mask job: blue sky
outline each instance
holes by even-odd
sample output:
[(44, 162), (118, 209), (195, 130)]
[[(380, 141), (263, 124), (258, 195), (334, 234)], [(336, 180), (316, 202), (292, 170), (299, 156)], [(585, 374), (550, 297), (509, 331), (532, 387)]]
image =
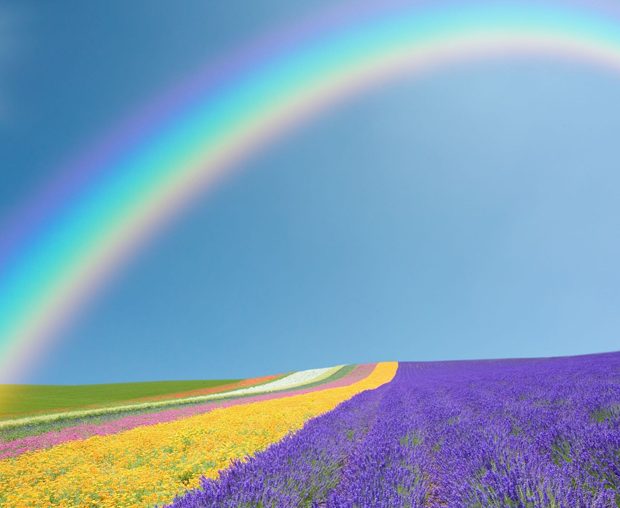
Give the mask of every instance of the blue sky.
[[(75, 383), (140, 380), (239, 377), (353, 362), (565, 355), (618, 349), (620, 286), (620, 144), (620, 74), (561, 61), (514, 59), (462, 64), (419, 79), (404, 80), (350, 101), (298, 130), (247, 163), (152, 242), (47, 354), (28, 382)], [(65, 0), (59, 3), (7, 2), (0, 37), (11, 41), (11, 58), (0, 59), (0, 100), (7, 106), (0, 110), (0, 220), (44, 182), (53, 179), (60, 164), (79, 147), (101, 136), (137, 107), (219, 55), (263, 33), (296, 20), (331, 2), (274, 0), (87, 2)]]

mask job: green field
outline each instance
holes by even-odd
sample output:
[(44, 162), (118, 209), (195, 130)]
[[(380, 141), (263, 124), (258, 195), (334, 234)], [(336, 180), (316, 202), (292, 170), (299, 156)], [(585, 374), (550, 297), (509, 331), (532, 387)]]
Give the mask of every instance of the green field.
[(137, 398), (167, 395), (198, 389), (215, 387), (237, 381), (238, 380), (199, 380), (123, 383), (84, 385), (0, 385), (0, 418), (11, 418), (27, 416), (44, 412), (72, 410), (84, 408), (90, 406), (102, 406), (129, 401)]

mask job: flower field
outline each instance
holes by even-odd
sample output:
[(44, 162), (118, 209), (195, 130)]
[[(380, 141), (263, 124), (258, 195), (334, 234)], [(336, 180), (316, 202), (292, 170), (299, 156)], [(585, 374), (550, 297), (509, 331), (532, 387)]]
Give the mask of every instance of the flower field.
[[(134, 414), (98, 423), (85, 423), (0, 443), (0, 505), (9, 507), (46, 506), (170, 506), (174, 508), (223, 507), (496, 507), (603, 508), (620, 506), (620, 353), (549, 359), (418, 363), (384, 363), (292, 373), (286, 391), (267, 386), (261, 393), (245, 392), (238, 397), (141, 414)], [(281, 388), (286, 376), (275, 380)]]
[[(70, 420), (67, 426), (38, 434), (10, 440), (0, 441), (0, 458), (6, 458), (18, 455), (22, 453), (50, 447), (67, 442), (84, 439), (96, 435), (109, 435), (142, 426), (168, 422), (204, 413), (213, 409), (229, 407), (236, 405), (273, 399), (274, 395), (268, 392), (250, 397), (236, 398), (223, 401), (182, 407), (153, 413), (131, 414), (126, 416), (116, 417), (116, 411), (111, 411), (108, 415), (109, 419), (94, 423), (84, 422), (71, 425), (74, 420)], [(359, 365), (341, 377), (329, 378), (319, 385), (321, 389), (344, 386), (368, 375), (372, 370), (372, 365)], [(283, 397), (313, 391), (314, 382), (285, 392), (279, 392), (278, 396)], [(22, 431), (28, 433), (28, 427)], [(349, 369), (341, 369), (345, 372)]]
[(197, 486), (201, 475), (214, 477), (234, 459), (243, 459), (302, 427), (308, 419), (331, 410), (357, 393), (376, 388), (392, 379), (397, 369), (396, 363), (383, 363), (364, 370), (362, 378), (356, 370), (333, 384), (327, 383), (283, 396), (274, 393), (262, 394), (263, 399), (216, 409), (200, 414), (158, 423), (156, 416), (147, 424), (109, 435), (95, 435), (82, 440), (72, 440), (47, 449), (23, 453), (0, 461), (0, 506), (147, 506), (168, 501), (189, 487)]
[(66, 420), (131, 411), (155, 409), (184, 404), (193, 404), (206, 401), (259, 393), (268, 393), (290, 389), (326, 379), (340, 370), (342, 366), (328, 368), (314, 369), (296, 372), (275, 380), (267, 382), (233, 390), (218, 391), (203, 395), (197, 395), (181, 398), (173, 396), (164, 400), (152, 400), (145, 402), (139, 402), (114, 406), (106, 406), (97, 408), (54, 413), (10, 420), (0, 421), (0, 429), (3, 428)]

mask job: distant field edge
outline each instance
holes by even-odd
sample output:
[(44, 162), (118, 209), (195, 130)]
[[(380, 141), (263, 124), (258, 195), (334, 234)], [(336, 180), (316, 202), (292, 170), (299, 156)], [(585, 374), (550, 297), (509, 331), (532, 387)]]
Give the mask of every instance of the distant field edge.
[(237, 379), (221, 379), (217, 380), (156, 381), (81, 385), (0, 385), (0, 420), (24, 417), (53, 412), (67, 411), (126, 402), (137, 399), (160, 396), (172, 396), (176, 393), (208, 388), (212, 388), (237, 382)]
[[(13, 401), (13, 407), (22, 407), (22, 412), (18, 413), (4, 400), (0, 391), (0, 428), (7, 428), (123, 412), (153, 409), (163, 409), (169, 407), (230, 398), (243, 398), (254, 393), (286, 391), (298, 387), (305, 387), (322, 383), (345, 374), (352, 366), (341, 365), (333, 367), (295, 372), (237, 381), (231, 380), (192, 381), (189, 387), (182, 382), (162, 382), (163, 385), (174, 383), (177, 389), (164, 396), (153, 392), (159, 382), (71, 386), (21, 385), (9, 387), (9, 402)], [(59, 410), (60, 406), (52, 400), (60, 388), (63, 402), (73, 401), (73, 407)], [(119, 393), (115, 391), (122, 387), (137, 385), (140, 389), (145, 384), (149, 384), (150, 390), (124, 390), (126, 395), (121, 398)], [(207, 394), (180, 398), (176, 395), (197, 391), (197, 386), (207, 389)], [(84, 392), (94, 392), (98, 397), (85, 397)], [(79, 397), (82, 403), (78, 405), (74, 400)], [(139, 403), (146, 398), (157, 399)], [(69, 387), (69, 393), (61, 391)], [(100, 403), (91, 403), (98, 399)], [(39, 407), (36, 412), (32, 407)], [(136, 397), (135, 393), (142, 394)]]

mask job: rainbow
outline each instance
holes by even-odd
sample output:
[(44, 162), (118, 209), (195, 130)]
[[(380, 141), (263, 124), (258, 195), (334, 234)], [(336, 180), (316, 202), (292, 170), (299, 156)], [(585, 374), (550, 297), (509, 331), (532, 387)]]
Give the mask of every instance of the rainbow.
[(562, 4), (537, 1), (421, 2), (384, 0), (350, 4), (332, 10), (304, 24), (270, 35), (261, 42), (196, 74), (118, 129), (69, 169), (22, 210), (0, 233), (0, 374), (4, 380), (14, 380), (51, 343), (104, 284), (131, 257), (185, 207), (258, 150), (280, 138), (297, 125), (352, 96), (405, 75), (425, 73), (462, 60), (521, 55), (571, 59), (619, 72), (620, 68), (620, 17), (609, 9), (572, 2)]

